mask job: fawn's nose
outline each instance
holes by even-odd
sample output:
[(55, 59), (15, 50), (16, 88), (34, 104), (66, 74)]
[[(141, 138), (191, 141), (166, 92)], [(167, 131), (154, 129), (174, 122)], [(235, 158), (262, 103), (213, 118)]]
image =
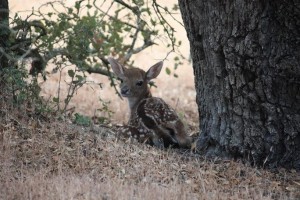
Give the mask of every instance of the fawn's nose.
[(128, 95), (129, 91), (130, 91), (128, 87), (122, 87), (121, 90), (121, 94), (124, 95)]

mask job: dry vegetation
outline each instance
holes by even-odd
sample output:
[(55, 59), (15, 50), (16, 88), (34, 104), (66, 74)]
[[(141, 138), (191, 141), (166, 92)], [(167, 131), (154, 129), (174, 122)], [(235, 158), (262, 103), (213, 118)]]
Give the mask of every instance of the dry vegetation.
[(59, 122), (54, 116), (40, 117), (35, 117), (29, 108), (20, 110), (10, 107), (1, 96), (0, 110), (0, 199), (133, 199), (277, 199), (300, 199), (300, 178), (298, 172), (281, 169), (275, 173), (261, 169), (253, 168), (239, 162), (214, 160), (210, 161), (204, 159), (200, 156), (189, 151), (174, 149), (162, 150), (142, 144), (125, 142), (116, 140), (115, 133), (106, 127), (95, 126), (87, 127), (80, 127), (67, 122)]
[[(80, 127), (65, 121), (59, 121), (56, 116), (36, 116), (28, 106), (17, 109), (12, 106), (1, 92), (0, 87), (0, 199), (136, 199), (280, 199), (300, 199), (300, 176), (298, 172), (281, 169), (275, 172), (254, 168), (237, 161), (206, 160), (200, 156), (189, 151), (174, 149), (162, 150), (142, 144), (117, 141), (115, 134), (110, 128), (94, 125), (90, 127)], [(163, 73), (155, 81), (159, 89), (153, 88), (154, 96), (163, 97), (185, 120), (193, 129), (197, 129), (198, 117), (192, 71), (191, 66), (186, 63), (178, 69), (179, 78), (175, 79)], [(99, 97), (106, 101), (111, 101), (110, 107), (115, 113), (112, 120), (117, 123), (122, 123), (126, 121), (127, 103), (117, 98), (105, 77), (95, 76), (89, 76), (89, 81), (97, 83), (103, 83), (103, 91), (96, 87), (83, 87), (73, 99), (69, 106), (76, 108), (76, 112), (92, 116), (100, 106)], [(167, 50), (160, 48), (152, 48), (135, 57), (136, 64), (144, 69), (148, 68), (157, 61), (165, 57)], [(46, 82), (40, 83), (42, 90), (42, 95), (50, 99), (57, 94), (59, 74), (51, 74)], [(10, 5), (12, 10), (30, 9), (34, 5), (47, 1), (43, 0), (38, 1), (28, 0), (21, 4), (15, 0), (11, 0)], [(188, 58), (188, 42), (183, 27), (176, 27), (178, 37), (183, 39), (183, 50)], [(164, 65), (172, 69), (173, 64), (167, 60)], [(61, 85), (62, 93), (67, 90), (66, 85)]]

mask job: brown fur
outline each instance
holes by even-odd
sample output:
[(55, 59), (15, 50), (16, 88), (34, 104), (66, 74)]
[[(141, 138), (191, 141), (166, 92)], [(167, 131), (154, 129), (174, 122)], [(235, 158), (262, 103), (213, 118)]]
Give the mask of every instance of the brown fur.
[(186, 132), (186, 128), (174, 110), (160, 98), (152, 97), (148, 84), (150, 80), (156, 78), (160, 73), (163, 63), (161, 62), (154, 65), (146, 72), (138, 68), (132, 68), (128, 69), (120, 65), (116, 60), (109, 58), (109, 61), (114, 72), (122, 81), (120, 85), (121, 93), (123, 96), (128, 98), (131, 115), (128, 124), (120, 129), (121, 135), (126, 138), (131, 137), (136, 139), (141, 142), (145, 142), (160, 147), (167, 147), (171, 146), (178, 147), (189, 147), (191, 142), (190, 138)]

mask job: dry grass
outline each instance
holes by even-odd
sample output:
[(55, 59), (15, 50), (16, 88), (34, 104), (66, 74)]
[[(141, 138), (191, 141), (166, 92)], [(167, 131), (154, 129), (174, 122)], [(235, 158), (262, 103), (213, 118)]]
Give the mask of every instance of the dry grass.
[(162, 150), (142, 144), (117, 141), (113, 132), (108, 128), (96, 126), (83, 128), (72, 124), (55, 120), (48, 121), (39, 121), (26, 117), (28, 113), (21, 113), (14, 109), (1, 105), (0, 118), (0, 199), (132, 199), (275, 199), (300, 199), (300, 178), (297, 172), (282, 170), (276, 173), (250, 167), (239, 162), (214, 160), (210, 161), (204, 159), (200, 156), (187, 151), (172, 149)]
[[(275, 173), (260, 169), (253, 168), (239, 162), (232, 161), (206, 160), (200, 156), (192, 153), (174, 149), (161, 150), (141, 144), (117, 141), (113, 132), (108, 128), (94, 126), (86, 128), (79, 127), (66, 122), (60, 122), (52, 117), (48, 120), (38, 121), (28, 117), (30, 110), (16, 110), (9, 107), (0, 100), (0, 199), (152, 199), (280, 199), (300, 199), (300, 175), (293, 171), (280, 170)], [(158, 87), (152, 89), (154, 96), (162, 97), (184, 117), (193, 130), (198, 128), (198, 118), (192, 67), (188, 62), (178, 68), (179, 79), (175, 79), (163, 73), (155, 80)], [(96, 87), (85, 87), (81, 89), (69, 105), (76, 108), (76, 112), (92, 116), (100, 105), (98, 98), (111, 101), (110, 107), (115, 113), (113, 120), (118, 123), (126, 122), (127, 103), (117, 98), (109, 84), (107, 78), (94, 75), (89, 77), (89, 81), (97, 83), (103, 83), (103, 91)], [(146, 69), (159, 60), (165, 57), (168, 51), (160, 45), (149, 49), (134, 58), (136, 65)], [(51, 74), (46, 82), (41, 83), (43, 96), (49, 98), (57, 95), (59, 74)], [(15, 0), (11, 0), (10, 4), (12, 12), (29, 9), (34, 5), (40, 4), (48, 0), (27, 0), (21, 4)], [(175, 24), (177, 37), (184, 42), (181, 51), (185, 56), (189, 58), (189, 47), (184, 28)], [(172, 69), (172, 56), (163, 65)], [(61, 91), (65, 94), (68, 86), (61, 84)], [(168, 4), (178, 1), (172, 0)]]

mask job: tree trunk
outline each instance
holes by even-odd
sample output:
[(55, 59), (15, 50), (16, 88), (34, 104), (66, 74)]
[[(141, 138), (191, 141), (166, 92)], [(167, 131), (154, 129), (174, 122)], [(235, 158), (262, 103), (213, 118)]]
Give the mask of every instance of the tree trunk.
[(254, 164), (270, 167), (284, 166), (300, 169), (300, 36), (300, 1), (286, 0), (265, 1), (255, 0), (247, 1), (231, 0), (221, 1), (213, 0), (193, 1), (179, 0), (179, 4), (182, 14), (184, 23), (190, 43), (196, 85), (198, 110), (200, 118), (200, 135), (198, 146), (206, 155), (215, 156), (227, 156), (235, 158), (245, 158)]
[[(0, 0), (0, 47), (3, 52), (8, 46), (10, 44), (8, 43), (9, 37), (9, 13), (8, 0)], [(2, 68), (7, 67), (8, 64), (8, 60), (4, 54), (0, 51), (0, 72)]]

